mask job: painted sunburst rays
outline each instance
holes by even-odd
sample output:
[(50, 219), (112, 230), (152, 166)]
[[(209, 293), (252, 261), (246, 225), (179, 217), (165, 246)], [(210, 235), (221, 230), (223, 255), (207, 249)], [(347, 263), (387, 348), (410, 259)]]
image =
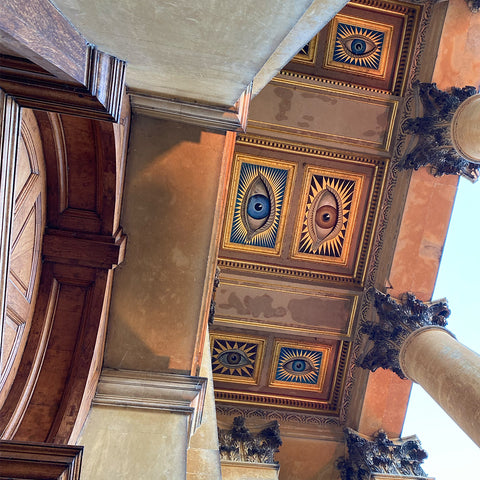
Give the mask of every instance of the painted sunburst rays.
[(319, 175), (312, 175), (307, 202), (299, 248), (299, 252), (330, 256), (340, 257), (345, 239), (345, 235), (352, 202), (355, 185), (355, 181), (351, 180), (327, 177)]
[(338, 23), (334, 54), (333, 57), (335, 61), (373, 69), (379, 68), (385, 33), (358, 26), (350, 25), (343, 23)]
[(280, 348), (277, 370), (276, 368), (275, 380), (283, 382), (290, 382), (315, 385), (318, 381), (323, 352), (317, 351), (285, 347)]
[(243, 162), (240, 171), (238, 188), (235, 202), (230, 242), (239, 244), (275, 248), (288, 173), (286, 170)]
[(212, 370), (214, 374), (229, 375), (244, 377), (251, 377), (253, 376), (258, 350), (258, 344), (254, 343), (231, 340), (219, 339), (215, 339), (213, 346), (212, 357)]

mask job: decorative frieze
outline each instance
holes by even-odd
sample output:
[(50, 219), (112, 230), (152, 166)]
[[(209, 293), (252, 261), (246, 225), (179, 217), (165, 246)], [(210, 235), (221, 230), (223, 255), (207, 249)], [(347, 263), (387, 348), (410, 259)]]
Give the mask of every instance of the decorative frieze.
[(450, 92), (440, 91), (434, 83), (417, 83), (413, 86), (418, 89), (418, 95), (423, 107), (423, 116), (407, 119), (403, 124), (403, 129), (406, 133), (418, 136), (416, 146), (402, 158), (399, 164), (399, 168), (417, 170), (421, 167), (431, 165), (434, 176), (441, 176), (445, 174), (463, 175), (472, 180), (476, 180), (478, 176), (478, 167), (459, 153), (454, 145), (451, 127), (455, 112), (464, 101), (477, 93), (476, 88), (471, 86), (460, 88), (453, 87)]
[(415, 436), (393, 442), (383, 430), (378, 431), (371, 441), (349, 428), (344, 429), (348, 458), (342, 457), (337, 460), (337, 468), (341, 471), (341, 480), (369, 480), (376, 477), (375, 473), (393, 475), (397, 478), (428, 478), (421, 466), (427, 455), (421, 446), (420, 442)]
[(220, 281), (219, 274), (220, 276), (221, 271), (219, 267), (217, 265), (216, 269), (213, 283), (211, 300), (210, 303), (208, 322), (209, 325), (213, 325), (214, 320), (215, 318), (215, 314), (216, 304), (215, 299), (216, 291), (219, 285)]
[(430, 326), (436, 326), (443, 327), (447, 324), (446, 319), (451, 313), (445, 300), (438, 301), (431, 303), (424, 303), (416, 298), (412, 293), (405, 293), (400, 303), (388, 295), (374, 289), (375, 306), (379, 317), (379, 323), (365, 322), (361, 327), (360, 332), (368, 335), (373, 342), (372, 346), (358, 363), (363, 368), (374, 371), (379, 368), (390, 369), (396, 373), (400, 378), (407, 378), (399, 365), (399, 352), (404, 342), (411, 333), (420, 328)]
[(277, 421), (270, 422), (261, 431), (256, 434), (252, 434), (245, 424), (245, 418), (240, 416), (234, 418), (232, 428), (228, 430), (224, 429), (219, 429), (219, 448), (221, 460), (244, 462), (263, 463), (272, 464), (277, 463), (274, 458), (275, 453), (278, 452), (278, 447), (282, 445), (282, 441), (280, 437), (279, 425)]

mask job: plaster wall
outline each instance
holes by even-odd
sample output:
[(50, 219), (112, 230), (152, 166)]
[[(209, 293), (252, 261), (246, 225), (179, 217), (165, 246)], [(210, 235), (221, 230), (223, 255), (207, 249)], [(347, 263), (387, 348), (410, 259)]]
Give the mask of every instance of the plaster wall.
[(471, 85), (478, 88), (480, 83), (480, 58), (478, 54), (480, 47), (480, 16), (471, 12), (464, 0), (449, 0), (446, 16), (433, 77), (434, 81), (440, 89), (447, 89), (453, 86), (462, 87), (466, 85)]
[(279, 480), (340, 480), (340, 474), (335, 465), (337, 459), (345, 454), (344, 444), (331, 441), (309, 438), (282, 436), (283, 444), (275, 457), (281, 466)]
[(91, 411), (83, 433), (79, 440), (79, 444), (84, 446), (84, 453), (82, 465), (82, 480), (103, 480), (108, 479), (129, 480), (133, 478), (140, 480), (184, 480), (186, 472), (187, 427), (188, 415), (163, 411), (155, 411), (133, 408), (94, 406)]
[(226, 179), (230, 158), (223, 159), (227, 136), (203, 131), (197, 127), (139, 116), (132, 123), (125, 184), (123, 212), (121, 222), (128, 239), (125, 261), (116, 271), (111, 306), (104, 367), (152, 371), (169, 371), (188, 374), (195, 370), (197, 340), (201, 337), (209, 306), (209, 299), (202, 300), (213, 278), (215, 248), (210, 246), (221, 217), (217, 211), (217, 197), (222, 198), (223, 193), (222, 184)]

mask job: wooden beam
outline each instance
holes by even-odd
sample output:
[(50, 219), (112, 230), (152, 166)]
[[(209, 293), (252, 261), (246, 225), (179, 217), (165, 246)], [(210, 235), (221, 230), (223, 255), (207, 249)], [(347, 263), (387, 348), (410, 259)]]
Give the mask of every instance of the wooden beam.
[(8, 441), (0, 441), (0, 478), (14, 478), (20, 480), (56, 480), (60, 479), (79, 480), (83, 449), (81, 446), (64, 446), (41, 443), (27, 443)]
[(0, 4), (0, 88), (15, 98), (19, 105), (32, 108), (89, 117), (103, 120), (118, 121), (124, 88), (125, 72), (125, 62), (98, 50), (87, 41), (56, 8), (49, 0), (3, 0)]

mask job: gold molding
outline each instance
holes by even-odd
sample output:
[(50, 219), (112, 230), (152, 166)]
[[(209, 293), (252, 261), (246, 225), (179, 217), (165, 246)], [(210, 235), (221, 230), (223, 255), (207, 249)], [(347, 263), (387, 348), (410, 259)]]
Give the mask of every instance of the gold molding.
[(237, 135), (236, 143), (243, 145), (252, 145), (275, 151), (293, 152), (307, 156), (316, 157), (325, 157), (331, 159), (348, 161), (350, 163), (380, 165), (383, 163), (387, 163), (388, 159), (382, 156), (352, 153), (328, 148), (322, 148), (315, 145), (291, 141), (282, 141), (267, 137), (251, 134)]
[[(362, 85), (352, 84), (338, 80), (330, 79), (318, 76), (311, 75), (303, 73), (290, 71), (286, 70), (281, 70), (274, 79), (279, 79), (284, 77), (288, 77), (297, 78), (299, 83), (305, 83), (309, 85), (312, 83), (310, 82), (324, 83), (337, 86), (350, 88), (373, 93), (384, 94), (390, 94), (391, 92), (385, 89), (379, 89), (367, 86)], [(306, 82), (301, 82), (302, 79)]]

